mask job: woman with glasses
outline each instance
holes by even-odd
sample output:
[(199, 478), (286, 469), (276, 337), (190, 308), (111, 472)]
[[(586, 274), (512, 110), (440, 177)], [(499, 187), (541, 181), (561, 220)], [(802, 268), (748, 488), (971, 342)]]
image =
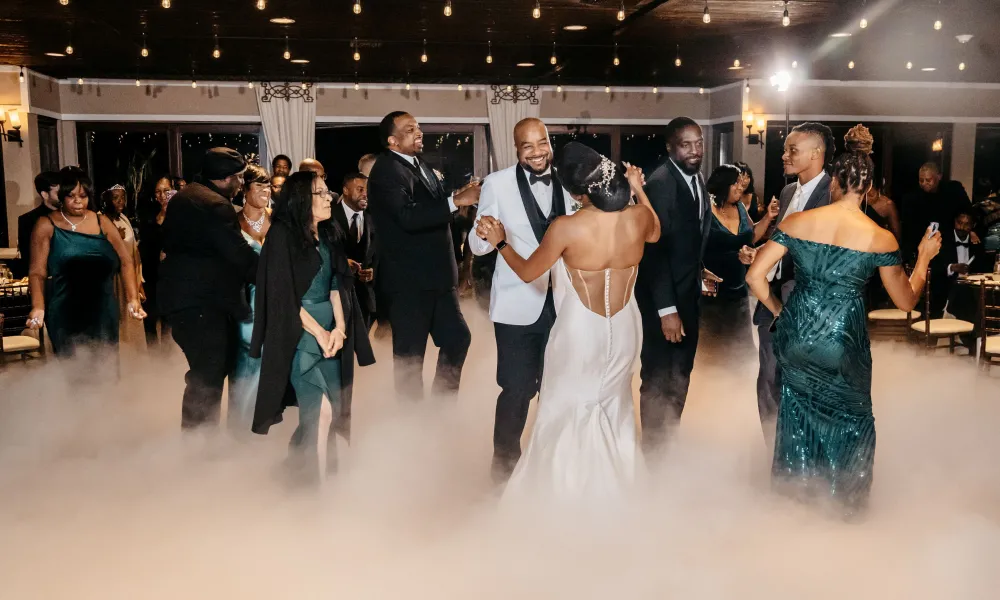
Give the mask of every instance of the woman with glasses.
[[(250, 345), (254, 322), (252, 311), (250, 317), (239, 324), (240, 341), (234, 371), (230, 377), (227, 418), (227, 424), (232, 432), (246, 431), (252, 422), (258, 387), (260, 371), (260, 359), (250, 356)], [(268, 173), (259, 166), (250, 164), (243, 175), (243, 205), (239, 212), (239, 222), (242, 234), (247, 243), (259, 254), (271, 224), (270, 215), (271, 188)], [(256, 286), (250, 283), (247, 287), (248, 304), (254, 306)]]
[[(350, 334), (367, 345), (367, 337), (354, 321), (361, 318), (357, 301), (341, 247), (340, 236), (331, 217), (333, 196), (322, 177), (312, 171), (300, 171), (288, 177), (283, 190), (283, 202), (277, 207), (269, 233), (261, 252), (255, 302), (255, 319), (250, 350), (251, 356), (262, 357), (259, 388), (252, 427), (253, 432), (266, 434), (270, 426), (280, 422), (283, 408), (291, 403), (284, 398), (288, 387), (293, 389), (299, 409), (299, 424), (291, 438), (289, 465), (307, 482), (319, 481), (336, 467), (336, 445), (334, 433), (344, 402), (345, 371), (353, 366), (354, 356), (345, 346)], [(366, 355), (358, 357), (362, 365), (373, 361), (369, 344)]]

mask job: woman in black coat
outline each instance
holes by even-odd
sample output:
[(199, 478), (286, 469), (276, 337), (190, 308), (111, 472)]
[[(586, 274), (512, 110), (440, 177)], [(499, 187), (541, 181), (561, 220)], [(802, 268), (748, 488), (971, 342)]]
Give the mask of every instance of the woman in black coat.
[[(311, 172), (300, 172), (288, 177), (283, 191), (285, 200), (276, 209), (268, 236), (262, 248), (257, 279), (254, 328), (251, 343), (250, 355), (262, 357), (260, 380), (252, 431), (266, 435), (271, 425), (279, 423), (285, 406), (299, 405), (299, 425), (291, 441), (292, 462), (309, 479), (319, 478), (336, 467), (334, 432), (340, 431), (349, 436), (351, 396), (355, 355), (361, 367), (373, 364), (374, 358), (342, 244), (343, 236), (330, 218), (332, 197), (323, 179)], [(327, 449), (325, 458), (318, 453), (323, 410), (328, 403), (331, 410), (331, 423), (326, 429)]]

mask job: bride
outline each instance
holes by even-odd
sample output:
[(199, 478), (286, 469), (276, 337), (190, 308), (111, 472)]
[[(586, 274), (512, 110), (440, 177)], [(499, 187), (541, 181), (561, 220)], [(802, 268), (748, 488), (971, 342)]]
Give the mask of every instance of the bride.
[[(576, 142), (565, 145), (555, 166), (559, 179), (582, 207), (573, 215), (556, 218), (536, 251), (525, 260), (507, 244), (504, 226), (493, 217), (482, 217), (476, 232), (498, 248), (507, 264), (526, 283), (552, 270), (557, 317), (547, 345), (537, 418), (526, 453), (519, 461), (506, 490), (507, 495), (538, 491), (556, 497), (592, 499), (620, 495), (634, 479), (637, 459), (636, 432), (632, 394), (633, 369), (642, 341), (640, 316), (632, 292), (645, 244), (658, 241), (661, 225), (643, 190), (643, 175), (639, 168), (626, 164), (624, 176), (611, 160)], [(638, 198), (638, 204), (631, 204), (632, 193)]]

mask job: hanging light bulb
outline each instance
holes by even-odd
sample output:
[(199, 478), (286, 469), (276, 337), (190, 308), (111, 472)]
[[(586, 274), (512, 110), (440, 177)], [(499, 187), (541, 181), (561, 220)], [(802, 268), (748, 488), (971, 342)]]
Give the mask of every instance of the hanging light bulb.
[(962, 62), (961, 61), (958, 67), (960, 71), (964, 71), (966, 68), (966, 63)]
[(353, 45), (354, 49), (353, 58), (354, 61), (360, 61), (361, 57), (359, 50), (358, 41), (357, 37), (355, 37)]
[(79, 78), (77, 82), (78, 85), (82, 85), (84, 84), (84, 80), (81, 78)]
[(735, 59), (733, 65), (734, 68), (739, 68), (741, 67), (741, 63), (739, 59)]
[(791, 64), (792, 68), (795, 69), (797, 68), (798, 64), (797, 60), (793, 60)]
[(617, 49), (617, 43), (615, 43), (615, 47), (613, 61), (614, 66), (619, 66), (620, 64), (620, 60), (618, 56)]
[(141, 87), (141, 83), (140, 79), (137, 78), (135, 81), (135, 86), (137, 87)]
[(64, 6), (66, 6), (69, 4), (69, 0), (59, 0), (60, 4)]
[(19, 73), (19, 80), (20, 84), (25, 82), (25, 77), (23, 67), (21, 67)]
[(702, 18), (703, 23), (707, 24), (711, 22), (711, 16), (709, 10), (708, 1), (706, 0)]
[(302, 90), (304, 90), (308, 89), (308, 85), (306, 82), (302, 82), (300, 87), (301, 87)]
[(463, 86), (462, 84), (458, 84), (457, 86), (457, 90), (459, 91), (463, 91)]
[(788, 0), (785, 0), (784, 5), (784, 9), (781, 22), (782, 22), (782, 26), (787, 27), (790, 25), (790, 18), (788, 10)]
[(354, 85), (354, 90), (357, 91), (360, 89), (360, 85), (357, 81)]
[(653, 86), (655, 87), (652, 88), (652, 92), (655, 96), (655, 94), (658, 94), (658, 87)]
[(488, 41), (488, 53), (486, 59), (486, 63), (488, 64), (492, 64), (493, 60), (491, 49), (491, 41)]
[(745, 92), (748, 93), (750, 92), (750, 87), (749, 80), (748, 78), (745, 82)]
[(361, 1), (359, 0), (355, 0), (355, 1), (353, 5), (353, 12), (356, 16), (357, 15), (361, 14), (362, 10)]
[(704, 88), (699, 88), (699, 94), (702, 95), (704, 94)]
[(943, 25), (941, 21), (940, 20), (936, 20), (933, 25), (934, 30), (941, 30)]
[(72, 45), (67, 45), (67, 46), (65, 50), (65, 54), (70, 55), (74, 54), (74, 49)]
[(424, 39), (423, 44), (423, 50), (420, 59), (422, 63), (427, 63), (428, 61), (428, 57), (426, 49), (426, 39)]
[(220, 47), (216, 46), (213, 51), (212, 55), (214, 59), (219, 59), (221, 56), (221, 52)]
[(553, 50), (552, 54), (550, 58), (550, 64), (554, 66), (555, 65), (556, 65), (558, 61), (555, 49), (555, 43), (553, 43)]
[(451, 0), (446, 0), (446, 2), (444, 8), (444, 17), (448, 17), (452, 16), (452, 4)]
[(562, 93), (562, 87), (561, 85), (557, 85), (556, 88), (556, 92), (558, 93)]
[(286, 46), (285, 50), (283, 54), (283, 58), (286, 60), (290, 60), (291, 59), (291, 55), (289, 47), (289, 39), (287, 35), (286, 36)]
[(140, 53), (143, 58), (145, 58), (149, 56), (149, 50), (144, 45)]
[(676, 57), (674, 62), (675, 66), (675, 67), (679, 67), (682, 65), (682, 61), (680, 56), (679, 55), (679, 43), (676, 48)]
[(850, 69), (854, 69), (855, 65), (855, 63), (852, 59), (850, 62), (849, 60), (848, 67)]
[(860, 21), (859, 25), (861, 29), (864, 29), (868, 27), (868, 20), (864, 17), (862, 17)]
[(610, 85), (605, 87), (605, 92), (608, 93), (612, 92), (611, 91)]
[(166, 9), (169, 9), (171, 6), (171, 1), (169, 0), (162, 0), (161, 2), (161, 6)]
[(198, 85), (196, 80), (192, 80), (191, 85), (192, 88), (197, 88)]
[(532, 17), (538, 20), (541, 16), (541, 11), (540, 2), (537, 0), (536, 1), (535, 5), (532, 11)]
[(411, 85), (408, 81), (405, 85), (405, 90), (409, 91), (411, 89)]
[(913, 66), (912, 62), (908, 61), (905, 66), (907, 70), (911, 70)]
[(256, 4), (256, 8), (259, 10), (265, 10), (266, 8), (266, 0), (257, 0)]
[(620, 8), (617, 14), (617, 20), (620, 21), (624, 21), (625, 19), (625, 10), (624, 1), (622, 1), (620, 5)]
[(254, 89), (254, 83), (251, 81), (249, 81), (247, 86), (249, 90), (250, 89)]

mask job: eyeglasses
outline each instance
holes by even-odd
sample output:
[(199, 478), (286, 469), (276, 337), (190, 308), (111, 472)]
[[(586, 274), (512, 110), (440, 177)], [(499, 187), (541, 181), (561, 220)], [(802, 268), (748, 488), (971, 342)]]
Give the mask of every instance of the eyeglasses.
[(328, 198), (332, 200), (333, 196), (333, 194), (331, 191), (327, 190), (328, 191), (316, 192), (311, 193), (316, 196), (320, 196)]

